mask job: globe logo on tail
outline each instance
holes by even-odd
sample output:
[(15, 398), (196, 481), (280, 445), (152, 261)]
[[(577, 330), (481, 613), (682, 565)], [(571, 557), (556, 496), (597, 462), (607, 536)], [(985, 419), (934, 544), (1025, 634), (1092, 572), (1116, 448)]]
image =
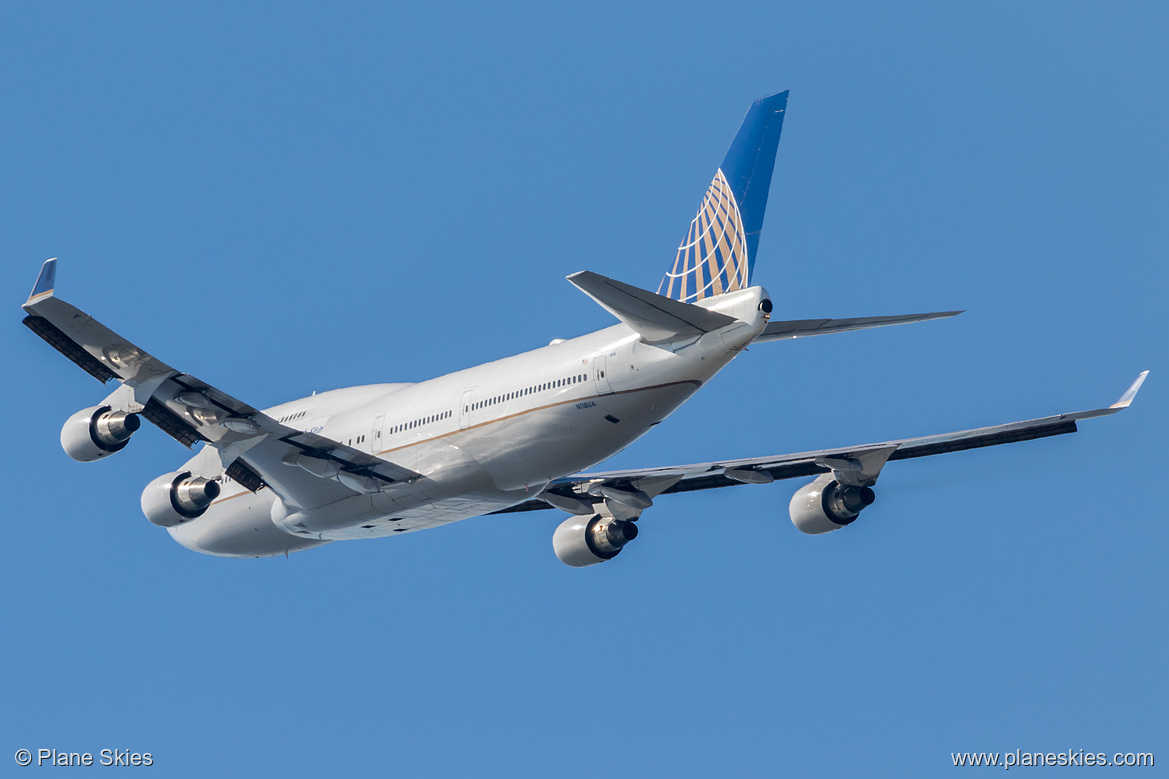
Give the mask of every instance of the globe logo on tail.
[(746, 235), (738, 204), (720, 167), (711, 183), (695, 217), (692, 221), (686, 238), (679, 247), (673, 267), (662, 280), (657, 293), (673, 299), (690, 302), (749, 287), (749, 269)]

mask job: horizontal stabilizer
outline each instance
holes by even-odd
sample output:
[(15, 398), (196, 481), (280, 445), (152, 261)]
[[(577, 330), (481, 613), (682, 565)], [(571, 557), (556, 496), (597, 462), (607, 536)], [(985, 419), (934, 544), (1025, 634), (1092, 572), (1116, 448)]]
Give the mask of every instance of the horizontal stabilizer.
[(735, 318), (694, 305), (675, 300), (587, 271), (582, 271), (566, 277), (570, 282), (640, 335), (648, 344), (660, 344), (699, 336), (734, 323)]
[(836, 319), (819, 319), (776, 321), (770, 322), (759, 336), (755, 339), (755, 343), (819, 335), (828, 334), (932, 320), (956, 316), (964, 311), (948, 311), (906, 315)]

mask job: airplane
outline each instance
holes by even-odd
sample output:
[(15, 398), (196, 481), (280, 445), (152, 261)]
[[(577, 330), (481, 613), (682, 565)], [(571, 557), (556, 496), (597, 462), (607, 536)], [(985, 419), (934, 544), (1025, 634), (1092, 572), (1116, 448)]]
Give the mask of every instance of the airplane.
[(770, 296), (751, 281), (788, 95), (786, 91), (753, 101), (656, 293), (584, 270), (566, 278), (619, 321), (603, 330), (422, 382), (377, 384), (330, 390), (261, 410), (154, 357), (55, 295), (56, 258), (46, 261), (26, 303), (24, 325), (92, 376), (115, 387), (104, 400), (69, 417), (60, 433), (67, 455), (83, 463), (103, 459), (125, 448), (144, 418), (189, 448), (204, 444), (184, 465), (149, 482), (140, 499), (144, 515), (187, 549), (214, 556), (252, 558), (286, 555), (338, 541), (411, 533), (483, 515), (556, 508), (571, 515), (552, 533), (553, 551), (568, 566), (584, 567), (612, 560), (638, 535), (638, 520), (660, 495), (810, 477), (789, 502), (790, 519), (803, 534), (824, 534), (850, 525), (875, 499), (874, 487), (885, 464), (894, 461), (1071, 433), (1081, 420), (1112, 414), (1130, 405), (1149, 371), (1142, 372), (1115, 404), (1102, 408), (944, 434), (790, 454), (626, 470), (588, 471), (655, 428), (750, 345), (952, 317), (961, 311), (838, 319), (775, 321)]

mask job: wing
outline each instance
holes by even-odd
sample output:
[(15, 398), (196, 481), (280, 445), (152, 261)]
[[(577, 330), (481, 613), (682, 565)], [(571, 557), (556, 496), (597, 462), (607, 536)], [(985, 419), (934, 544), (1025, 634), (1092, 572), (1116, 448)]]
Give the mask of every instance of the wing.
[(224, 391), (169, 366), (54, 295), (56, 259), (47, 260), (26, 304), (24, 325), (104, 384), (117, 379), (119, 386), (105, 403), (139, 414), (188, 447), (203, 440), (211, 451), (196, 460), (210, 477), (223, 471), (253, 492), (267, 485), (288, 504), (308, 510), (359, 493), (375, 492), (388, 485), (415, 479), (417, 473), (318, 434), (290, 428)]
[(634, 508), (645, 508), (656, 495), (692, 491), (811, 476), (831, 472), (843, 483), (866, 487), (874, 483), (886, 462), (1011, 443), (1076, 432), (1077, 421), (1114, 414), (1130, 405), (1148, 374), (1144, 370), (1117, 402), (1105, 408), (1064, 414), (944, 434), (896, 440), (864, 445), (772, 456), (727, 460), (666, 467), (585, 473), (553, 481), (538, 500), (532, 500), (497, 513), (536, 510), (552, 507), (582, 514), (592, 510), (592, 504), (607, 498)]
[(949, 311), (918, 314), (838, 319), (820, 319), (773, 321), (768, 324), (760, 335), (755, 338), (755, 343), (843, 332), (947, 318), (963, 313), (963, 311)]

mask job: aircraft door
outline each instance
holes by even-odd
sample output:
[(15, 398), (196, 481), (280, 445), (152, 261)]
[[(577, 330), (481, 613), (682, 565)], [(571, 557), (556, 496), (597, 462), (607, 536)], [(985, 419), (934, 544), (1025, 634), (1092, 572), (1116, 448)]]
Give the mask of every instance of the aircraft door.
[(466, 429), (470, 423), (470, 410), (473, 400), (474, 388), (467, 390), (463, 393), (459, 408), (460, 429)]
[(606, 354), (597, 354), (592, 361), (592, 369), (593, 379), (597, 393), (600, 395), (612, 394), (613, 390), (608, 378), (606, 366), (607, 362)]
[(385, 415), (380, 415), (375, 419), (373, 430), (371, 437), (370, 451), (375, 454), (384, 450), (386, 447), (383, 442), (383, 434)]

